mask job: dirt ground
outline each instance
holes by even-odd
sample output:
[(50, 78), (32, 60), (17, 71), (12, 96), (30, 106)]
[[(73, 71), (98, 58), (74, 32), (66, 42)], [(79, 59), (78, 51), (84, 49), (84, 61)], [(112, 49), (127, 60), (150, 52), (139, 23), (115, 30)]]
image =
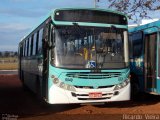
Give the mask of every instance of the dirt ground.
[(11, 118), (7, 120), (11, 120), (12, 118), (24, 120), (78, 120), (85, 120), (83, 119), (92, 120), (121, 120), (146, 119), (153, 120), (160, 119), (160, 96), (150, 95), (141, 96), (139, 100), (134, 100), (123, 102), (114, 102), (108, 103), (101, 105), (80, 105), (76, 104), (64, 105), (50, 105), (50, 106), (36, 98), (35, 95), (28, 91), (24, 91), (21, 84), (20, 80), (19, 80), (17, 75), (0, 75), (0, 119), (5, 120), (7, 119), (4, 118)]

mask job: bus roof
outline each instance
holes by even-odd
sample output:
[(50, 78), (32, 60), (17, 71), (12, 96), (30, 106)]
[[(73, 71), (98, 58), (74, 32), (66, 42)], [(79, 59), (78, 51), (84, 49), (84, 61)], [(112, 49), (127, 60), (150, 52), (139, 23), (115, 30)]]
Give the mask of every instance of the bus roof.
[(130, 33), (138, 31), (143, 31), (147, 33), (152, 33), (160, 30), (160, 20), (155, 22), (149, 23), (144, 25), (138, 26), (134, 28), (129, 29), (129, 31)]
[(128, 17), (124, 14), (120, 12), (111, 10), (110, 9), (106, 9), (94, 8), (56, 8), (52, 10), (50, 10), (52, 11), (48, 13), (50, 14), (48, 14), (40, 19), (40, 20), (37, 25), (32, 28), (30, 32), (29, 30), (29, 33), (20, 40), (22, 41), (27, 37), (36, 29), (46, 20), (47, 20), (50, 16), (53, 22), (54, 20), (54, 14), (52, 13), (54, 13), (58, 10), (76, 10), (80, 9), (83, 10), (81, 9), (86, 10), (95, 10), (100, 11), (109, 12), (117, 14), (122, 15), (126, 17), (128, 20)]

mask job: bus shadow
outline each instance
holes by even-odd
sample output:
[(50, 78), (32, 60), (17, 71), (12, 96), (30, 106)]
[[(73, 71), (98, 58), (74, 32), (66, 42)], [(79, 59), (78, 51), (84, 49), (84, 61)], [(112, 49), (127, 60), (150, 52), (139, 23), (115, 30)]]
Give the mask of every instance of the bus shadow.
[(0, 95), (2, 99), (0, 101), (0, 113), (5, 114), (17, 115), (20, 117), (18, 118), (23, 118), (39, 116), (51, 114), (54, 114), (66, 111), (67, 110), (76, 109), (76, 108), (81, 106), (76, 104), (70, 105), (50, 105), (44, 101), (38, 99), (34, 94), (29, 91), (25, 91), (20, 87), (14, 88), (4, 89), (0, 89), (1, 92), (4, 92), (2, 93), (0, 93)]
[[(42, 116), (53, 115), (57, 113), (60, 114), (66, 111), (78, 108), (79, 107), (81, 106), (77, 104), (59, 104), (53, 105), (49, 104), (44, 101), (37, 99), (33, 94), (29, 96), (33, 99), (34, 102), (32, 103), (33, 105), (28, 106), (28, 109), (27, 109), (22, 113), (19, 112), (20, 117), (23, 118), (33, 117)], [(32, 111), (29, 110), (32, 109)]]
[(132, 99), (130, 101), (126, 101), (114, 102), (106, 103), (103, 105), (97, 106), (95, 107), (103, 108), (107, 108), (105, 107), (110, 108), (130, 108), (138, 106), (145, 106), (152, 105), (156, 104), (160, 102), (160, 96), (156, 95), (153, 95), (144, 93), (139, 96), (136, 96), (136, 98)]

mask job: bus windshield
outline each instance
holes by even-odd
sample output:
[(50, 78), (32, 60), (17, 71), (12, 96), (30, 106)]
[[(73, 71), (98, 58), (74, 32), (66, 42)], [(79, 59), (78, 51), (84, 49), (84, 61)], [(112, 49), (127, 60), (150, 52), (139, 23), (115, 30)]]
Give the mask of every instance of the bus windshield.
[(124, 36), (126, 31), (127, 30), (114, 27), (109, 28), (103, 27), (88, 27), (73, 25), (75, 26), (56, 26), (55, 31), (54, 29), (55, 39), (55, 46), (53, 51), (52, 49), (52, 57), (54, 56), (54, 59), (52, 58), (52, 63), (57, 67), (68, 68), (73, 69), (71, 68), (80, 69), (85, 69), (83, 68), (90, 69), (94, 68), (93, 69), (97, 68), (101, 69), (116, 68), (123, 68), (127, 67), (128, 63), (125, 62), (124, 46)]

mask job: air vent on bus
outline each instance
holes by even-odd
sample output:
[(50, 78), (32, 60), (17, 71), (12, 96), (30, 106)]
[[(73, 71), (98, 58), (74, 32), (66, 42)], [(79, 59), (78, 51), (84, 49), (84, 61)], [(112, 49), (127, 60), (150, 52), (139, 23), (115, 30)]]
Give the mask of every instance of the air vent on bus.
[(78, 100), (101, 100), (110, 99), (112, 97), (107, 97), (103, 98), (78, 98)]
[(104, 79), (109, 78), (118, 77), (122, 74), (119, 72), (106, 72), (104, 73), (67, 73), (66, 76), (69, 77), (75, 78), (88, 79)]
[(103, 93), (101, 98), (91, 98), (90, 99), (89, 94), (85, 93), (78, 93), (80, 94), (76, 93), (78, 94), (74, 93), (71, 93), (73, 97), (75, 97), (79, 100), (100, 100), (111, 99), (112, 96), (113, 98), (113, 93)]
[[(87, 89), (95, 89), (93, 86), (75, 86), (76, 88)], [(96, 89), (97, 89), (110, 88), (114, 86), (115, 85), (111, 85), (107, 86), (100, 86), (97, 88)]]

